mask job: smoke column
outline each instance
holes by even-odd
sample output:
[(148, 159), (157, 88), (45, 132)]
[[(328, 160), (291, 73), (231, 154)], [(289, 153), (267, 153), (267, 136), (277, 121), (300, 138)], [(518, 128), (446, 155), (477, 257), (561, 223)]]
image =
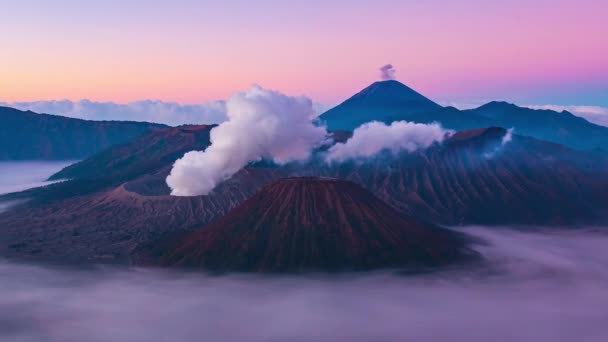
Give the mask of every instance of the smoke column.
[(496, 154), (502, 150), (508, 143), (512, 141), (512, 139), (514, 128), (509, 128), (501, 140), (501, 144), (498, 146), (492, 151), (484, 154), (485, 158), (489, 159), (493, 158)]
[(503, 137), (501, 141), (501, 147), (506, 145), (508, 143), (512, 141), (512, 136), (514, 128), (509, 128), (511, 129), (508, 129), (506, 134)]
[(326, 162), (340, 162), (351, 159), (360, 159), (369, 158), (383, 151), (390, 151), (394, 154), (398, 153), (402, 151), (412, 152), (416, 150), (429, 147), (433, 144), (442, 142), (452, 131), (444, 130), (438, 123), (426, 124), (413, 123), (404, 121), (397, 121), (389, 125), (379, 122), (372, 122), (364, 124), (354, 130), (353, 137), (344, 143), (339, 143), (331, 147), (328, 151), (326, 158)]
[(395, 79), (395, 74), (396, 70), (394, 68), (392, 64), (386, 64), (379, 69), (381, 73), (381, 79), (382, 81), (393, 80)]
[(211, 145), (204, 151), (194, 151), (186, 153), (182, 158), (176, 161), (166, 181), (172, 191), (172, 195), (183, 196), (208, 195), (220, 182), (229, 178), (250, 162), (267, 159), (279, 164), (308, 159), (313, 149), (324, 142), (327, 138), (326, 128), (315, 125), (316, 116), (311, 99), (303, 97), (291, 97), (255, 85), (251, 90), (233, 95), (226, 104), (228, 120), (210, 131)]

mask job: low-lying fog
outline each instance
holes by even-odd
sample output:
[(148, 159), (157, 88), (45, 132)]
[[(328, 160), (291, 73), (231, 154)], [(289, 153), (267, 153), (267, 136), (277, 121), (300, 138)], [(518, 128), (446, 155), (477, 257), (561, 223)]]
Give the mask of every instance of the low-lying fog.
[(8, 193), (20, 191), (49, 184), (52, 183), (46, 181), (50, 176), (67, 166), (73, 163), (73, 161), (0, 161), (0, 195)]
[[(73, 163), (73, 161), (0, 161), (0, 195), (21, 191), (50, 184), (47, 180), (50, 176), (67, 166)], [(7, 209), (15, 204), (19, 203), (19, 201), (0, 201), (0, 213)]]
[(596, 341), (608, 341), (608, 235), (595, 231), (527, 233), (504, 229), (473, 227), (466, 230), (490, 243), (478, 248), (489, 261), (486, 267), (414, 276), (398, 276), (388, 272), (339, 276), (263, 277), (238, 275), (215, 277), (198, 274), (145, 269), (104, 269), (72, 270), (0, 262), (0, 341), (37, 341), (65, 342), (78, 341), (428, 341)]

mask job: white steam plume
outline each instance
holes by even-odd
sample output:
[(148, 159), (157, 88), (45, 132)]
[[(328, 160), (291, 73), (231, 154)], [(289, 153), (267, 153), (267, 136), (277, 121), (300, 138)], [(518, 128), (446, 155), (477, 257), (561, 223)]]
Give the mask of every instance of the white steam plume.
[(508, 143), (512, 141), (512, 136), (514, 128), (509, 128), (506, 133), (503, 137), (501, 141), (501, 147), (505, 146)]
[(381, 79), (382, 81), (393, 80), (395, 79), (395, 74), (396, 70), (394, 68), (392, 64), (386, 64), (380, 68), (381, 75)]
[(380, 122), (374, 121), (362, 125), (355, 129), (351, 138), (344, 143), (339, 143), (331, 147), (328, 151), (326, 158), (326, 162), (340, 162), (351, 159), (360, 159), (372, 157), (382, 151), (390, 151), (394, 154), (404, 151), (412, 152), (416, 150), (429, 147), (433, 144), (442, 142), (452, 132), (442, 128), (438, 123), (424, 124), (401, 121), (394, 122), (389, 125)]
[(510, 142), (512, 141), (512, 137), (514, 129), (515, 128), (509, 128), (504, 135), (501, 140), (501, 144), (494, 149), (493, 151), (485, 153), (485, 155), (484, 156), (488, 159), (492, 158), (506, 145)]
[(206, 195), (221, 182), (229, 178), (252, 161), (268, 159), (280, 164), (308, 159), (312, 150), (327, 139), (326, 128), (315, 126), (314, 121), (316, 117), (312, 101), (304, 97), (291, 97), (255, 86), (251, 90), (233, 95), (227, 102), (227, 120), (212, 130), (210, 134), (211, 145), (204, 151), (194, 151), (186, 153), (182, 158), (176, 161), (166, 182), (172, 190), (172, 195), (183, 196)]

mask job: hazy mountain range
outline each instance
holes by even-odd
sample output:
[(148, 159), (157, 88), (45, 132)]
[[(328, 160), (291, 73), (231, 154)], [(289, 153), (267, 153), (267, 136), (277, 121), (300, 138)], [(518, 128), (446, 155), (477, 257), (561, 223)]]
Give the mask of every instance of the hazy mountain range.
[(608, 127), (597, 125), (566, 111), (537, 110), (521, 107), (504, 102), (491, 102), (478, 108), (462, 111), (452, 107), (442, 107), (398, 81), (390, 80), (375, 83), (320, 116), (321, 120), (325, 122), (330, 130), (352, 130), (365, 122), (376, 120), (388, 123), (401, 120), (424, 123), (439, 122), (446, 128), (458, 130), (480, 128), (494, 126), (514, 129), (516, 133), (558, 143), (580, 150), (600, 148), (604, 149), (608, 148)]
[[(445, 128), (458, 130), (494, 127), (514, 128), (515, 133), (565, 145), (578, 150), (608, 150), (608, 127), (593, 124), (567, 111), (537, 110), (526, 108), (503, 102), (491, 102), (478, 108), (467, 110), (459, 110), (453, 107), (443, 107), (396, 80), (376, 82), (342, 103), (320, 115), (320, 120), (332, 131), (340, 130), (351, 131), (363, 123), (375, 120), (387, 123), (400, 120), (423, 123), (439, 122)], [(126, 142), (149, 130), (168, 126), (160, 124), (124, 121), (91, 121), (18, 110), (0, 106), (0, 160), (46, 159), (63, 160), (83, 159), (109, 147)], [(91, 118), (105, 117), (100, 112), (115, 113), (128, 113), (117, 117), (145, 119), (162, 122), (175, 123), (180, 121), (168, 120), (172, 116), (189, 118), (185, 121), (199, 121), (204, 117), (215, 123), (224, 119), (225, 104), (220, 102), (207, 106), (198, 106), (181, 107), (176, 104), (147, 101), (123, 105), (106, 104), (97, 106), (87, 105), (90, 101), (77, 104), (56, 101), (49, 105), (29, 106), (35, 108), (54, 108), (64, 113), (67, 105), (71, 111), (78, 110), (91, 111)], [(147, 111), (151, 114), (147, 116), (140, 114)], [(200, 113), (200, 118), (195, 117)]]
[(0, 107), (0, 160), (75, 160), (85, 158), (112, 146), (126, 142), (148, 131), (166, 127), (165, 125), (141, 122), (119, 121), (90, 121), (45, 114), (39, 114), (28, 111), (21, 111), (6, 107)]
[[(143, 128), (137, 137), (124, 140), (51, 176), (51, 180), (70, 179), (45, 187), (2, 196), (0, 200), (19, 201), (18, 205), (0, 214), (0, 256), (63, 262), (96, 262), (131, 263), (146, 260), (152, 264), (175, 265), (205, 265), (210, 268), (244, 270), (331, 269), (330, 258), (323, 256), (329, 245), (342, 246), (340, 258), (351, 258), (350, 267), (363, 268), (361, 261), (375, 254), (373, 246), (344, 246), (337, 243), (347, 238), (344, 231), (324, 231), (321, 245), (301, 241), (320, 238), (302, 233), (315, 217), (328, 217), (328, 206), (348, 207), (349, 216), (337, 216), (333, 222), (315, 222), (315, 227), (351, 225), (354, 239), (378, 238), (377, 242), (390, 250), (396, 222), (402, 227), (468, 224), (570, 227), (608, 223), (608, 159), (604, 151), (607, 128), (595, 125), (567, 113), (531, 110), (504, 103), (494, 102), (473, 110), (462, 111), (441, 107), (397, 81), (377, 82), (319, 117), (329, 126), (332, 142), (316, 149), (309, 161), (280, 165), (264, 160), (251, 163), (204, 196), (172, 197), (166, 180), (175, 161), (188, 151), (206, 149), (210, 144), (210, 132), (215, 126), (182, 126), (173, 128), (141, 123), (119, 123)], [(424, 123), (437, 122), (452, 130), (443, 140), (418, 149), (381, 153), (367, 159), (328, 163), (322, 156), (336, 144), (349, 141), (356, 126), (374, 120), (389, 123), (400, 119)], [(218, 264), (220, 242), (204, 233), (210, 223), (222, 241), (248, 235), (250, 250), (238, 251), (236, 246), (226, 264)], [(269, 239), (291, 244), (300, 252), (269, 259), (255, 253), (265, 249), (255, 241)], [(4, 109), (33, 122), (40, 118), (54, 122), (69, 122), (73, 120)], [(267, 188), (268, 184), (287, 177), (314, 177), (295, 180), (296, 188), (281, 182)], [(394, 254), (376, 265), (404, 262), (403, 255)], [(309, 205), (303, 205), (301, 186), (312, 191)], [(370, 206), (386, 213), (387, 221), (373, 215)], [(75, 120), (85, 127), (111, 124)], [(62, 143), (76, 144), (80, 136), (67, 136)], [(363, 225), (375, 226), (374, 230), (358, 230)], [(361, 257), (351, 257), (354, 250), (364, 253)], [(254, 260), (256, 264), (243, 264), (243, 259)], [(246, 230), (267, 226), (267, 231)], [(413, 239), (412, 231), (402, 232)], [(335, 187), (345, 190), (340, 195)], [(188, 233), (196, 229), (202, 233)]]

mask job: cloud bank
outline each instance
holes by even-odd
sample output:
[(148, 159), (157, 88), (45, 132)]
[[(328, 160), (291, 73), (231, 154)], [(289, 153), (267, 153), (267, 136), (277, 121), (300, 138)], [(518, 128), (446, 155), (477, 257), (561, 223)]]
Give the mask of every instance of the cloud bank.
[(380, 122), (374, 121), (362, 125), (354, 130), (352, 137), (344, 143), (339, 143), (330, 147), (326, 155), (326, 161), (331, 162), (341, 162), (351, 159), (360, 159), (369, 158), (383, 151), (389, 151), (394, 154), (404, 151), (411, 152), (428, 147), (435, 143), (441, 143), (452, 131), (444, 130), (438, 123), (424, 124), (401, 121), (394, 122), (389, 125)]
[(159, 123), (175, 126), (183, 124), (209, 124), (222, 122), (226, 119), (225, 101), (214, 101), (202, 104), (188, 105), (182, 105), (177, 103), (152, 100), (147, 100), (132, 102), (125, 104), (118, 104), (111, 102), (97, 102), (86, 100), (75, 101), (60, 100), (58, 101), (45, 101), (0, 103), (0, 105), (16, 108), (22, 110), (30, 110), (34, 112), (58, 115), (89, 120), (110, 120), (143, 121)]
[(563, 111), (567, 111), (572, 113), (577, 116), (582, 117), (586, 119), (591, 122), (599, 125), (608, 126), (608, 108), (604, 107), (596, 106), (571, 106), (549, 105), (531, 105), (526, 107), (534, 109), (551, 110), (560, 112)]
[(176, 161), (170, 174), (167, 178), (167, 184), (172, 190), (172, 195), (185, 196), (206, 195), (220, 182), (229, 178), (249, 163), (263, 159), (268, 159), (280, 164), (308, 159), (313, 149), (328, 139), (326, 129), (315, 125), (316, 114), (311, 100), (304, 97), (290, 97), (255, 85), (251, 90), (233, 95), (226, 104), (227, 110), (227, 120), (211, 130), (210, 136), (211, 144), (205, 151), (194, 151), (186, 153), (183, 158)]
[[(5, 106), (23, 110), (28, 110), (38, 113), (50, 114), (88, 120), (94, 120), (141, 121), (159, 123), (174, 126), (189, 124), (217, 124), (226, 120), (226, 106), (225, 101), (221, 100), (198, 104), (183, 104), (153, 100), (145, 100), (132, 102), (125, 104), (119, 104), (111, 102), (96, 102), (88, 100), (71, 101), (67, 100), (53, 100), (49, 101), (17, 102), (0, 102), (0, 106)], [(317, 116), (334, 106), (323, 103), (313, 103), (314, 112)]]
[[(47, 181), (48, 177), (73, 163), (68, 161), (0, 161), (0, 195), (11, 193), (48, 185), (57, 181)], [(10, 200), (8, 201), (0, 200), (0, 213), (16, 205), (24, 202), (24, 200)]]
[(401, 276), (385, 272), (335, 276), (261, 277), (242, 275), (211, 277), (191, 272), (174, 272), (145, 269), (91, 269), (75, 270), (0, 262), (0, 340), (24, 342), (69, 342), (252, 341), (415, 341), (496, 342), (519, 341), (551, 342), (562, 341), (607, 342), (608, 290), (608, 235), (582, 230), (566, 232), (532, 233), (498, 228), (469, 227), (463, 230), (488, 242), (476, 247), (488, 262), (478, 268), (446, 271), (432, 274)]
[(395, 75), (396, 71), (392, 64), (386, 64), (379, 69), (381, 74), (381, 79), (382, 81), (393, 80), (395, 79)]

